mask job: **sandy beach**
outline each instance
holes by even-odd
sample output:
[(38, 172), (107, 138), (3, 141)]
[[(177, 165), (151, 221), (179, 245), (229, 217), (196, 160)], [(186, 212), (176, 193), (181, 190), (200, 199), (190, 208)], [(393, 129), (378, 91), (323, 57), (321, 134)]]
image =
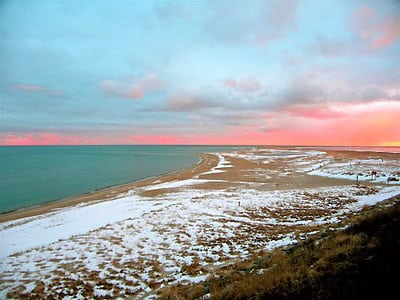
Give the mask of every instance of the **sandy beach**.
[(371, 205), (400, 194), (400, 154), (388, 153), (292, 148), (262, 149), (258, 148), (227, 153), (203, 154), (199, 163), (193, 167), (162, 176), (99, 191), (33, 208), (0, 215), (0, 298), (50, 297), (84, 299), (88, 297), (150, 299), (157, 298), (157, 291), (172, 284), (188, 284), (204, 280), (217, 268), (245, 258), (255, 253), (294, 243), (322, 230), (333, 230), (342, 226), (349, 216), (357, 213), (366, 205)]

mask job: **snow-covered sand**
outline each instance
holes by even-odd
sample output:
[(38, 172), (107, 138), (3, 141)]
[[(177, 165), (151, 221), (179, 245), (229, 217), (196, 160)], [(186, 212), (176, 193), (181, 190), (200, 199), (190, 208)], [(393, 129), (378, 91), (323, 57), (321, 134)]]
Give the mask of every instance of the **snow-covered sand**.
[[(197, 282), (204, 280), (217, 267), (244, 258), (257, 251), (294, 243), (298, 240), (323, 228), (330, 228), (361, 208), (400, 194), (400, 186), (397, 180), (386, 184), (381, 178), (393, 177), (399, 179), (399, 160), (383, 160), (366, 157), (358, 160), (331, 157), (324, 152), (312, 150), (292, 150), (256, 149), (247, 152), (223, 153), (213, 156), (215, 163), (202, 172), (181, 180), (167, 181), (155, 181), (150, 185), (139, 187), (113, 200), (83, 203), (72, 207), (62, 208), (37, 216), (0, 223), (0, 298), (19, 296), (30, 294), (39, 298), (51, 295), (61, 298), (84, 299), (90, 297), (155, 297), (155, 291), (169, 284)], [(355, 185), (350, 172), (365, 173), (371, 169), (378, 170), (377, 181), (362, 177), (369, 185)], [(300, 180), (307, 180), (296, 186), (282, 183)], [(334, 179), (339, 177), (353, 180), (345, 184)], [(146, 196), (146, 192), (155, 192), (155, 196)]]

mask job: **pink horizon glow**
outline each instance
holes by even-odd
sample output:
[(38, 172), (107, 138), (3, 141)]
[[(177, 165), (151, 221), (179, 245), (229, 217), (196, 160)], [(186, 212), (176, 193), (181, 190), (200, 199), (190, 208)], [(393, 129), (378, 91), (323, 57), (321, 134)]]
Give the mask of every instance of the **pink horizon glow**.
[(254, 125), (243, 125), (231, 127), (223, 132), (213, 133), (208, 132), (196, 134), (179, 134), (169, 133), (161, 135), (152, 133), (132, 134), (114, 134), (110, 136), (98, 134), (65, 134), (53, 132), (27, 133), (19, 134), (11, 133), (0, 135), (0, 145), (16, 145), (20, 146), (35, 145), (90, 145), (113, 144), (147, 144), (171, 145), (184, 144), (225, 145), (315, 145), (338, 146), (381, 146), (385, 145), (400, 146), (400, 120), (399, 116), (400, 108), (397, 102), (393, 101), (375, 101), (377, 102), (348, 104), (327, 103), (319, 105), (293, 105), (279, 111), (259, 116), (257, 121), (264, 122), (264, 126)]

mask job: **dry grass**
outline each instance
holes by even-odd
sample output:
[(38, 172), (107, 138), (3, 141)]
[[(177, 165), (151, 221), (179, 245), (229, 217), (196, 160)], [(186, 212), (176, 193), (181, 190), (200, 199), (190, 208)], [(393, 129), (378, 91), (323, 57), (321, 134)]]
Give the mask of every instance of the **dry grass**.
[(190, 286), (179, 285), (162, 291), (159, 295), (161, 299), (197, 299), (206, 294), (210, 294), (212, 299), (337, 299), (389, 299), (391, 294), (395, 294), (400, 271), (400, 196), (391, 200), (394, 205), (387, 208), (384, 203), (372, 208), (365, 208), (359, 215), (348, 221), (352, 225), (345, 230), (333, 232), (322, 232), (317, 236), (299, 243), (298, 245), (275, 250), (269, 253), (260, 252), (254, 254), (248, 260), (224, 267), (216, 271), (206, 282)]

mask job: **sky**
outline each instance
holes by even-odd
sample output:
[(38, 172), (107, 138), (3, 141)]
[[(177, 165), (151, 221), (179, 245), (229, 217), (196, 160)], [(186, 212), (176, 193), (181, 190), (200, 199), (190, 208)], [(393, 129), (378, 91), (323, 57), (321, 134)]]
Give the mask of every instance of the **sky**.
[(0, 145), (143, 144), (320, 145), (357, 146), (400, 146), (400, 0), (357, 1), (303, 0), (263, 1), (250, 0), (224, 1), (42, 0), (1, 0), (0, 5), (1, 63), (0, 108)]

